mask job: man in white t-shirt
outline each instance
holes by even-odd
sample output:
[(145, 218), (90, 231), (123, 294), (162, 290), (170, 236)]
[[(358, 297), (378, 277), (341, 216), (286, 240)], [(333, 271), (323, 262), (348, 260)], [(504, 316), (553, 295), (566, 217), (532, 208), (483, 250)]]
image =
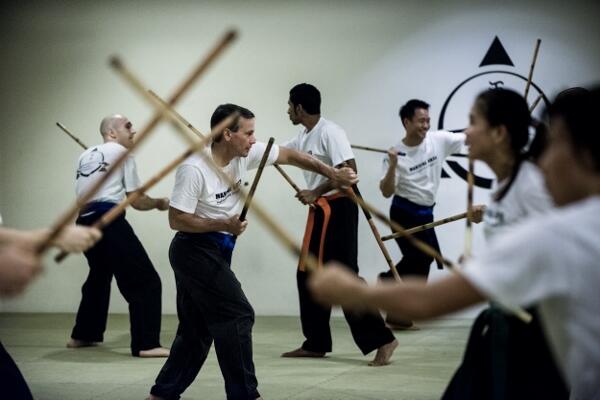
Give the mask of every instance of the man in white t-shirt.
[[(297, 196), (302, 203), (315, 205), (309, 212), (304, 238), (303, 253), (311, 252), (321, 264), (331, 260), (340, 261), (358, 275), (357, 251), (358, 207), (345, 193), (334, 189), (331, 181), (324, 177), (305, 170), (304, 175), (308, 189), (300, 191)], [(284, 144), (286, 147), (306, 153), (332, 167), (347, 165), (356, 170), (354, 156), (345, 132), (342, 128), (333, 122), (320, 116), (321, 95), (317, 88), (312, 85), (304, 83), (295, 86), (290, 92), (288, 113), (292, 124), (304, 126), (296, 137)], [(305, 269), (302, 256), (298, 264), (297, 279), (302, 330), (305, 340), (299, 348), (282, 354), (283, 357), (324, 357), (326, 353), (332, 351), (332, 339), (329, 324), (331, 309), (315, 302), (308, 290), (306, 284), (309, 275)], [(388, 329), (379, 313), (356, 314), (345, 310), (344, 314), (352, 332), (356, 344), (365, 355), (377, 349), (376, 355), (370, 365), (379, 366), (388, 364), (397, 343), (392, 332)]]
[[(256, 141), (254, 134), (255, 118), (251, 110), (232, 104), (218, 106), (211, 118), (211, 129), (235, 113), (240, 114), (232, 124), (216, 137), (210, 147), (204, 150), (202, 155), (193, 155), (178, 167), (169, 212), (170, 227), (178, 231), (171, 244), (169, 255), (177, 283), (177, 304), (179, 328), (171, 349), (171, 354), (161, 370), (151, 391), (151, 399), (177, 399), (194, 380), (203, 365), (213, 341), (224, 381), (228, 400), (260, 399), (253, 361), (251, 332), (254, 321), (254, 312), (230, 266), (232, 253), (236, 239), (246, 229), (247, 221), (239, 221), (239, 214), (243, 204), (240, 188), (247, 170), (258, 168), (267, 145)], [(267, 159), (267, 164), (289, 164), (321, 174), (331, 179), (335, 187), (352, 185), (357, 182), (356, 173), (349, 168), (338, 170), (300, 152), (273, 145)], [(217, 166), (235, 182), (233, 187), (219, 176), (207, 158), (212, 159)]]
[[(106, 328), (112, 278), (115, 277), (119, 289), (129, 306), (131, 330), (131, 355), (142, 357), (166, 357), (170, 353), (160, 345), (161, 305), (161, 280), (146, 252), (123, 213), (104, 229), (104, 236), (95, 246), (85, 253), (90, 268), (88, 276), (82, 288), (82, 297), (72, 334), (66, 347), (73, 348), (90, 346), (103, 341), (103, 335)], [(126, 117), (116, 114), (103, 119), (99, 129), (105, 143), (86, 149), (79, 158), (76, 179), (76, 194), (79, 199), (108, 171), (117, 159), (133, 145), (133, 139), (136, 132), (131, 123)], [(141, 186), (134, 158), (130, 155), (119, 171), (115, 172), (87, 204), (82, 204), (77, 224), (91, 226), (112, 208)], [(168, 209), (168, 198), (152, 198), (144, 194), (131, 204), (133, 208), (144, 211), (153, 209), (164, 210)]]
[[(459, 152), (463, 146), (466, 138), (464, 133), (453, 133), (445, 131), (430, 131), (429, 104), (421, 100), (412, 99), (400, 108), (399, 115), (406, 132), (405, 137), (396, 145), (390, 148), (383, 161), (383, 176), (380, 182), (380, 190), (385, 198), (393, 196), (389, 217), (406, 229), (429, 223), (434, 220), (433, 211), (435, 200), (441, 177), (443, 162), (449, 155)], [(402, 253), (402, 258), (395, 266), (401, 278), (411, 275), (427, 279), (433, 258), (412, 245), (406, 238), (400, 237), (395, 239)], [(415, 233), (414, 236), (439, 251), (440, 249), (434, 228)], [(412, 321), (398, 321), (386, 318), (387, 325), (399, 329), (412, 327)], [(475, 206), (473, 222), (481, 222), (483, 207)], [(385, 279), (393, 278), (390, 270), (380, 273), (380, 278)]]
[[(557, 98), (550, 109), (551, 124), (549, 144), (540, 161), (548, 189), (558, 208), (543, 218), (530, 219), (509, 234), (496, 239), (487, 253), (469, 262), (462, 273), (425, 285), (421, 282), (406, 282), (402, 284), (385, 284), (369, 287), (339, 267), (332, 266), (316, 276), (311, 283), (315, 295), (327, 304), (340, 304), (350, 307), (377, 307), (404, 318), (431, 318), (453, 312), (488, 299), (493, 300), (504, 306), (539, 307), (540, 320), (556, 362), (571, 390), (571, 399), (600, 400), (600, 319), (597, 314), (600, 307), (600, 266), (600, 137), (595, 119), (600, 109), (600, 88), (588, 93), (581, 93)], [(490, 335), (485, 329), (478, 336)], [(490, 368), (489, 364), (479, 366), (483, 369)]]

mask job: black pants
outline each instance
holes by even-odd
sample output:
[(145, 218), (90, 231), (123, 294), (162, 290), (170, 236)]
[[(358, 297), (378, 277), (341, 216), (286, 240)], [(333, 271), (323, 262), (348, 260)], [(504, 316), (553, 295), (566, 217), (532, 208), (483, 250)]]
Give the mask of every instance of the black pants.
[(228, 252), (216, 241), (204, 234), (188, 234), (180, 232), (176, 234), (171, 244), (169, 255), (174, 272), (177, 286), (177, 309), (179, 320), (177, 335), (172, 345), (170, 355), (160, 372), (151, 390), (152, 394), (169, 400), (177, 399), (194, 380), (205, 361), (213, 341), (220, 368), (225, 382), (225, 391), (229, 400), (253, 400), (259, 397), (252, 352), (252, 338), (251, 333), (254, 322), (254, 312), (228, 262)]
[[(129, 306), (131, 338), (131, 351), (134, 356), (139, 355), (139, 351), (160, 347), (161, 311), (161, 281), (140, 241), (129, 224), (123, 214), (104, 229), (102, 239), (92, 248), (85, 253), (90, 268), (88, 276), (82, 288), (82, 298), (71, 337), (78, 340), (97, 342), (103, 341), (103, 336), (106, 326), (110, 296), (111, 282), (114, 274), (119, 289)], [(99, 211), (79, 218), (77, 224), (92, 225), (104, 212)]]
[[(333, 260), (341, 262), (353, 272), (358, 275), (357, 248), (358, 209), (350, 199), (343, 197), (329, 201), (331, 213), (323, 248), (323, 263)], [(332, 339), (329, 323), (331, 311), (331, 307), (326, 307), (314, 301), (307, 287), (307, 281), (309, 273), (298, 270), (297, 275), (302, 331), (306, 339), (302, 345), (303, 349), (315, 352), (332, 352)], [(380, 314), (364, 313), (356, 313), (343, 308), (344, 315), (350, 327), (353, 339), (364, 355), (394, 340), (393, 334), (386, 326)], [(318, 254), (318, 250), (323, 222), (323, 211), (318, 207), (315, 214), (314, 229), (310, 240), (309, 249), (314, 255)]]
[[(429, 274), (431, 264), (434, 259), (415, 247), (405, 238), (401, 237), (395, 239), (402, 253), (402, 257), (395, 267), (401, 277), (412, 275), (427, 278)], [(433, 213), (421, 213), (401, 207), (392, 205), (390, 209), (390, 219), (396, 222), (406, 229), (417, 226), (433, 222)], [(419, 239), (428, 244), (439, 251), (439, 245), (434, 228), (412, 234), (414, 238)], [(393, 277), (391, 271), (387, 271), (380, 274), (380, 278), (389, 279)]]
[(3, 398), (15, 400), (34, 400), (25, 380), (17, 366), (2, 344), (0, 342), (0, 393)]
[(512, 316), (506, 314), (495, 306), (491, 306), (480, 314), (474, 322), (461, 364), (449, 383), (443, 395), (442, 400), (470, 400), (489, 399), (493, 400), (548, 399), (565, 400), (569, 398), (568, 390), (551, 353), (536, 308), (528, 309), (534, 319), (529, 323), (525, 323)]

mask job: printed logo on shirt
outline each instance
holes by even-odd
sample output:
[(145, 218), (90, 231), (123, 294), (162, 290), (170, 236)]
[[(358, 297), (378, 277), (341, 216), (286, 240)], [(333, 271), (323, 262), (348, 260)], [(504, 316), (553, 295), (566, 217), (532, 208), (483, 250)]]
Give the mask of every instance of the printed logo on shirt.
[(419, 171), (433, 164), (437, 161), (437, 155), (436, 157), (435, 155), (431, 157), (427, 159), (427, 160), (415, 165), (408, 168), (408, 171), (411, 173)]
[(219, 205), (226, 201), (232, 194), (238, 192), (240, 188), (241, 184), (241, 179), (239, 179), (235, 184), (234, 186), (229, 188), (225, 191), (220, 193), (215, 194), (216, 203)]
[(486, 223), (487, 223), (491, 226), (501, 226), (505, 224), (505, 222), (504, 213), (500, 210), (494, 210), (489, 207), (485, 209), (485, 214), (484, 212)]
[(104, 154), (95, 147), (91, 152), (86, 155), (80, 162), (77, 172), (76, 180), (81, 176), (88, 177), (98, 171), (103, 172), (107, 171), (106, 167), (108, 167), (110, 163), (105, 162)]

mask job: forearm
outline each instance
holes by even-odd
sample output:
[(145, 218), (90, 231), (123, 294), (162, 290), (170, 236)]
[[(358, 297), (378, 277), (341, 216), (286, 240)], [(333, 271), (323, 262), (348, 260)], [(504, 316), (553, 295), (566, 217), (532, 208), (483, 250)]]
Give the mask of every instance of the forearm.
[(325, 164), (316, 158), (303, 153), (286, 149), (280, 156), (277, 161), (280, 164), (286, 164), (295, 166), (299, 168), (320, 174), (330, 179), (334, 179), (335, 172), (334, 168)]
[(225, 219), (219, 219), (203, 218), (192, 214), (180, 212), (174, 212), (170, 211), (169, 219), (170, 227), (175, 230), (183, 232), (194, 233), (214, 232), (223, 231), (228, 231), (227, 220)]
[(131, 203), (132, 207), (140, 211), (152, 210), (158, 208), (160, 200), (151, 197), (146, 195), (147, 194), (143, 194), (136, 199), (136, 200)]
[(388, 198), (394, 194), (395, 190), (395, 167), (390, 167), (384, 177), (380, 182), (380, 189), (384, 197)]
[(7, 228), (0, 228), (0, 243), (4, 244), (17, 242), (25, 244), (34, 244), (42, 242), (50, 233), (49, 229), (40, 229), (25, 231), (15, 229)]
[(363, 288), (359, 296), (363, 296), (365, 304), (384, 310), (394, 316), (398, 316), (403, 318), (419, 320), (437, 317), (468, 307), (484, 300), (484, 296), (473, 287), (466, 279), (459, 275), (453, 275), (447, 278), (428, 285), (424, 281), (406, 280), (399, 284), (382, 284)]
[(332, 181), (331, 180), (327, 180), (313, 190), (317, 196), (318, 197), (322, 196), (327, 193), (335, 189), (336, 188)]

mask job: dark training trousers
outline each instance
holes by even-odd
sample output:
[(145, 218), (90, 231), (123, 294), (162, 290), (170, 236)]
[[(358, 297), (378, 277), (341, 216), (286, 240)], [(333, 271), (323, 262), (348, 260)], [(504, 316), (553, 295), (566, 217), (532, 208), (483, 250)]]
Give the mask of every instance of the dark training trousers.
[(230, 262), (233, 245), (229, 235), (214, 233), (195, 234), (178, 232), (175, 236), (170, 247), (169, 258), (174, 271), (177, 288), (177, 308), (179, 323), (176, 337), (172, 345), (170, 355), (160, 372), (151, 390), (151, 394), (170, 400), (176, 400), (195, 379), (205, 361), (213, 340), (220, 368), (225, 382), (225, 389), (228, 400), (253, 400), (259, 397), (253, 360), (251, 331), (254, 323), (254, 311), (247, 299), (238, 280), (230, 267)]
[[(333, 260), (341, 262), (354, 273), (358, 275), (357, 248), (358, 209), (351, 199), (343, 196), (323, 203), (321, 197), (314, 212), (314, 223), (309, 245), (309, 252), (322, 259), (323, 263)], [(302, 270), (302, 265), (297, 272), (297, 282), (299, 297), (302, 331), (306, 339), (302, 345), (303, 350), (318, 352), (332, 352), (332, 339), (329, 323), (331, 312), (331, 307), (326, 307), (314, 301), (307, 287), (307, 281), (310, 274)], [(364, 313), (356, 313), (343, 309), (344, 315), (349, 325), (354, 341), (364, 355), (394, 340), (393, 334), (386, 326), (380, 314)], [(329, 219), (322, 248), (320, 248), (321, 237), (325, 214), (329, 214)]]
[[(429, 274), (431, 264), (434, 259), (415, 247), (406, 238), (400, 237), (395, 239), (402, 253), (402, 257), (395, 267), (401, 277), (411, 276), (419, 276), (427, 279)], [(433, 207), (421, 206), (395, 195), (390, 210), (390, 219), (396, 222), (406, 229), (433, 222)], [(414, 234), (413, 237), (421, 240), (439, 251), (439, 246), (436, 234), (434, 229), (428, 229)], [(385, 271), (378, 276), (383, 279), (393, 279), (391, 271)]]
[[(115, 277), (119, 290), (129, 305), (131, 340), (131, 351), (134, 356), (139, 356), (139, 351), (160, 347), (161, 311), (161, 281), (141, 243), (123, 214), (104, 229), (102, 239), (92, 248), (85, 253), (89, 266), (89, 274), (82, 288), (82, 298), (71, 337), (78, 340), (97, 342), (102, 342), (107, 320), (112, 278)], [(111, 203), (93, 203), (78, 217), (77, 224), (90, 226), (112, 207)]]
[(16, 400), (34, 400), (25, 380), (17, 366), (2, 344), (0, 342), (0, 393), (2, 394), (2, 398)]
[(569, 399), (568, 389), (551, 352), (536, 308), (532, 307), (527, 310), (532, 314), (533, 320), (529, 323), (525, 323), (510, 315), (492, 304), (489, 308), (481, 312), (473, 324), (461, 364), (450, 381), (441, 400), (477, 400), (481, 399), (502, 400), (519, 400), (540, 399), (565, 400)]

